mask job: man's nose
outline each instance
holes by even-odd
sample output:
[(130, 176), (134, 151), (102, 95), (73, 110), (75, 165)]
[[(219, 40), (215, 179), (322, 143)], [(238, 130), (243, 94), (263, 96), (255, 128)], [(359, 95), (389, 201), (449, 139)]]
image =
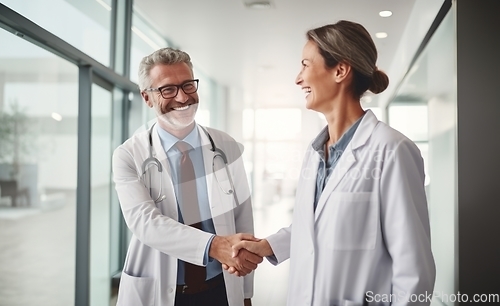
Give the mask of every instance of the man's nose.
[(189, 95), (188, 95), (180, 88), (179, 87), (178, 93), (176, 97), (176, 101), (182, 103), (186, 103), (189, 99)]

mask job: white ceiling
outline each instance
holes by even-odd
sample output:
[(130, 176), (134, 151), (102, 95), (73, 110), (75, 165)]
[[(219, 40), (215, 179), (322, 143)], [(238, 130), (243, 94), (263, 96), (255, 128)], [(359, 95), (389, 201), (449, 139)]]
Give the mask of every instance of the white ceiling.
[[(152, 25), (177, 46), (190, 54), (196, 67), (222, 84), (240, 90), (245, 94), (245, 103), (252, 103), (258, 107), (277, 107), (302, 105), (304, 101), (302, 91), (293, 83), (300, 68), (301, 55), (307, 30), (343, 19), (355, 21), (365, 26), (372, 36), (379, 51), (378, 67), (387, 71), (414, 4), (416, 0), (273, 0), (273, 7), (266, 10), (254, 10), (246, 8), (242, 0), (135, 0), (134, 5)], [(392, 17), (382, 18), (378, 13), (382, 10), (389, 10), (393, 12)], [(388, 32), (388, 37), (383, 39), (375, 38), (375, 32)]]

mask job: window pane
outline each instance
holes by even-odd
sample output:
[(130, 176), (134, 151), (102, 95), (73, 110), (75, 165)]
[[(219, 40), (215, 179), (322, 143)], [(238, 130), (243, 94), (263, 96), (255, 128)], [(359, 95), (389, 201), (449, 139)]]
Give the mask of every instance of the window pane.
[(402, 133), (413, 141), (428, 141), (428, 121), (427, 104), (424, 105), (390, 105), (389, 110), (389, 122), (391, 126)]
[(75, 268), (75, 234), (76, 220), (75, 216), (77, 165), (78, 78), (77, 67), (36, 46), (0, 29), (0, 98), (0, 288), (0, 305), (66, 306), (74, 304)]
[(90, 278), (90, 304), (94, 306), (109, 305), (111, 290), (110, 246), (111, 199), (111, 179), (112, 119), (111, 115), (112, 99), (112, 93), (99, 86), (92, 84), (92, 102), (91, 165), (91, 231)]
[(42, 0), (25, 0), (21, 1), (17, 0), (2, 0), (2, 4), (10, 8), (15, 11), (84, 52), (103, 64), (109, 67), (110, 55), (111, 0)]
[(168, 47), (167, 41), (160, 35), (134, 10), (132, 21), (131, 53), (130, 74), (130, 79), (135, 82), (138, 82), (138, 70), (139, 64), (143, 57), (148, 55), (157, 50), (164, 47)]

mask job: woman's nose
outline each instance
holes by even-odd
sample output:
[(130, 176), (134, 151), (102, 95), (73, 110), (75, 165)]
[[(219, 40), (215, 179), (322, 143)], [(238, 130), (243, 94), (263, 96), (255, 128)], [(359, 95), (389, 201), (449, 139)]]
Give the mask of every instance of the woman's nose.
[(303, 80), (302, 81), (301, 73), (299, 73), (296, 78), (295, 81), (296, 85), (300, 85), (300, 84)]

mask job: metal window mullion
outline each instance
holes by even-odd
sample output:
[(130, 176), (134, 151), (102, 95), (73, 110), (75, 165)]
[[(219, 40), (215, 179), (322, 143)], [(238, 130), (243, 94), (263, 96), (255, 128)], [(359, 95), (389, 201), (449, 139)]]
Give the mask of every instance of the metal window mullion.
[(92, 66), (79, 66), (79, 91), (78, 134), (77, 190), (76, 209), (76, 264), (75, 279), (75, 306), (88, 306), (90, 294), (90, 218), (91, 196), (91, 112)]
[(130, 73), (131, 40), (132, 15), (133, 13), (133, 0), (127, 0), (123, 1), (113, 0), (112, 4), (113, 4), (112, 30), (111, 49), (111, 60), (112, 66), (116, 73), (120, 74), (128, 78)]

